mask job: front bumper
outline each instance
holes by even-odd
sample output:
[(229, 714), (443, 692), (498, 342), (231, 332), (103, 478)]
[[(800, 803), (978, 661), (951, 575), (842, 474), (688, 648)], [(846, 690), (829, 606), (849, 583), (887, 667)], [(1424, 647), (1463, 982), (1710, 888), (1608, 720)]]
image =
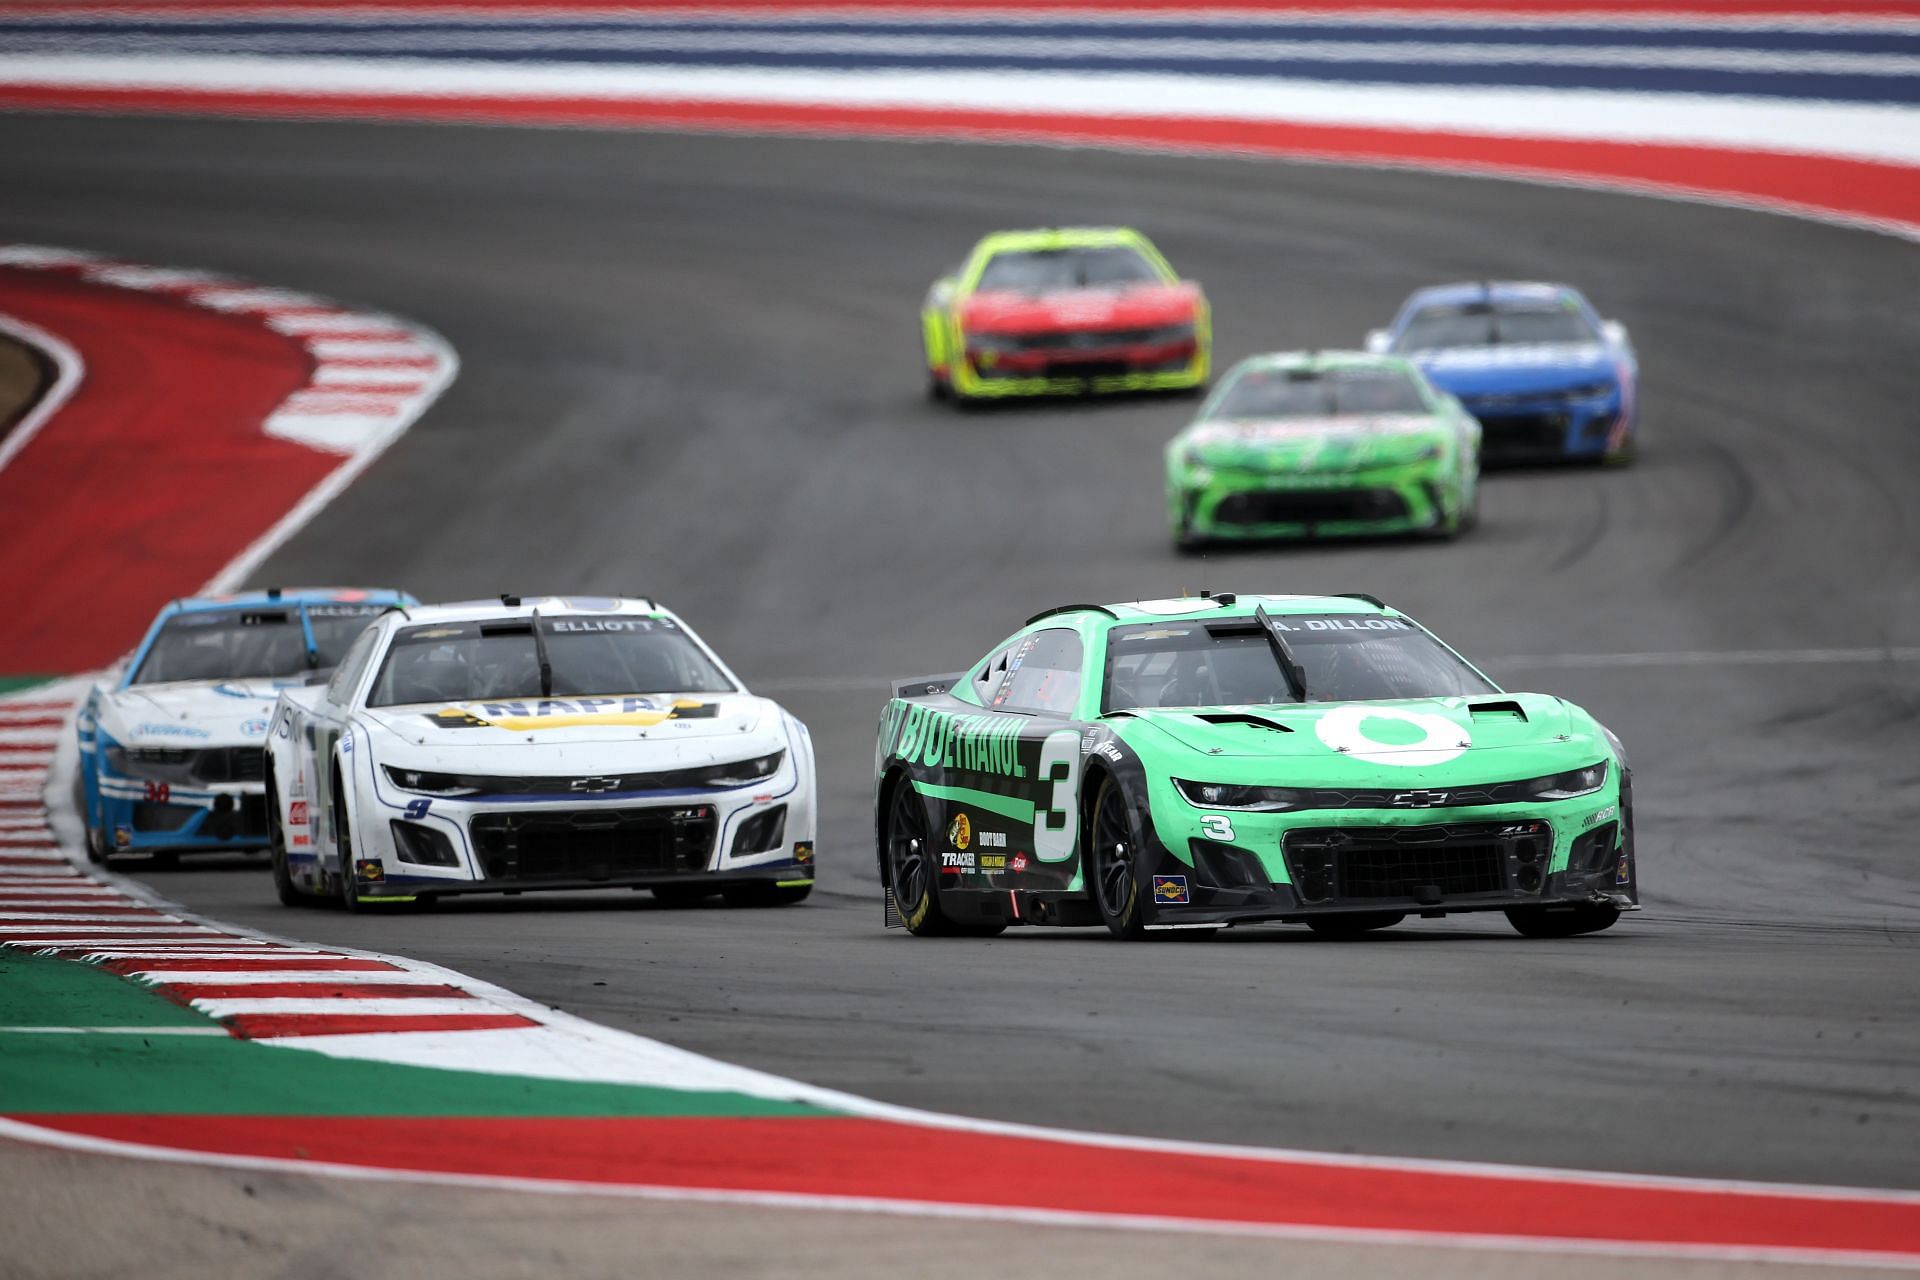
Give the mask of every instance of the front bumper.
[(1431, 916), (1547, 905), (1609, 904), (1629, 910), (1639, 903), (1630, 805), (1610, 786), (1597, 794), (1565, 801), (1441, 810), (1320, 810), (1284, 814), (1234, 813), (1231, 841), (1210, 839), (1199, 826), (1199, 810), (1156, 816), (1146, 888), (1154, 923), (1232, 923), (1264, 920), (1301, 921), (1317, 916), (1386, 912)]
[(1630, 435), (1631, 423), (1622, 397), (1618, 392), (1602, 397), (1572, 399), (1556, 396), (1488, 396), (1463, 398), (1463, 405), (1482, 422), (1482, 459), (1488, 464), (1520, 464), (1600, 458), (1619, 451)]
[(265, 789), (263, 783), (239, 783), (202, 786), (178, 785), (114, 773), (102, 766), (89, 786), (90, 823), (112, 853), (264, 850), (268, 845)]
[[(395, 789), (384, 777), (360, 797), (353, 871), (361, 895), (368, 898), (452, 894), (647, 887), (670, 884), (801, 884), (813, 880), (813, 794), (791, 759), (775, 777), (737, 789), (588, 795), (421, 797)], [(319, 871), (311, 864), (295, 870), (296, 880)]]
[(1445, 530), (1458, 522), (1464, 504), (1458, 481), (1446, 464), (1436, 459), (1351, 472), (1278, 473), (1177, 463), (1170, 469), (1168, 482), (1169, 516), (1175, 536), (1188, 539), (1238, 539), (1255, 540), (1332, 536), (1376, 536)]
[(1210, 344), (1204, 336), (1172, 342), (1126, 344), (1105, 346), (1075, 342), (1086, 335), (1062, 334), (1059, 346), (1010, 352), (964, 351), (945, 375), (955, 393), (966, 398), (1000, 398), (1094, 394), (1191, 389), (1205, 384), (1210, 372)]

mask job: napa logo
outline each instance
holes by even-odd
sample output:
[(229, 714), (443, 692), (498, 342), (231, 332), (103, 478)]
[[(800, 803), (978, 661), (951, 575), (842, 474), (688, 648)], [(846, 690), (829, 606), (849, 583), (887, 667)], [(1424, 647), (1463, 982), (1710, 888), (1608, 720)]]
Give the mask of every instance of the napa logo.
[(647, 727), (671, 721), (716, 718), (720, 704), (686, 700), (665, 701), (648, 697), (628, 696), (471, 703), (448, 706), (425, 717), (437, 727), (451, 729), (488, 727), (516, 731), (611, 725)]
[(972, 837), (972, 830), (969, 817), (964, 811), (955, 816), (948, 828), (949, 843), (957, 850), (963, 851), (969, 848)]

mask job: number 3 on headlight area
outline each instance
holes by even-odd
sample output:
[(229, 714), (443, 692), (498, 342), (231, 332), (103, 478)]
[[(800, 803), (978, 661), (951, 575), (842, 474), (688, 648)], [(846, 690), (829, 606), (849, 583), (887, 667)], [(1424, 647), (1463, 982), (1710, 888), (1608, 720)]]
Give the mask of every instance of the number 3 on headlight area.
[(1208, 839), (1225, 842), (1229, 842), (1236, 839), (1231, 817), (1220, 814), (1209, 814), (1202, 817), (1201, 824), (1204, 833)]
[(1035, 857), (1044, 862), (1062, 862), (1073, 855), (1077, 838), (1077, 789), (1080, 770), (1080, 737), (1076, 730), (1061, 730), (1051, 734), (1043, 741), (1039, 761), (1038, 782), (1051, 784), (1049, 807), (1036, 809), (1033, 837)]

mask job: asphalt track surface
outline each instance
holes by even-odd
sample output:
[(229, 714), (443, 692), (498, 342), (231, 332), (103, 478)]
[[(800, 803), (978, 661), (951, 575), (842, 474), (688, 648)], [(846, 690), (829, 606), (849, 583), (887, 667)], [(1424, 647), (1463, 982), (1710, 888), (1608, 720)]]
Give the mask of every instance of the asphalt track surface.
[[(1767, 652), (1909, 646), (1920, 633), (1920, 559), (1912, 483), (1920, 473), (1920, 259), (1910, 243), (1760, 214), (1494, 181), (1256, 162), (1014, 148), (480, 129), (6, 117), (9, 181), (0, 235), (218, 269), (396, 311), (440, 329), (462, 355), (462, 377), (410, 435), (266, 567), (261, 582), (392, 581), (431, 599), (516, 591), (647, 592), (670, 603), (813, 727), (820, 757), (822, 889), (801, 909), (666, 911), (639, 894), (509, 898), (371, 918), (279, 909), (263, 872), (209, 863), (145, 877), (165, 893), (227, 921), (444, 962), (583, 1015), (718, 1057), (882, 1099), (971, 1115), (1180, 1138), (1710, 1176), (1920, 1187), (1920, 928), (1920, 663)], [(1413, 923), (1360, 942), (1329, 943), (1285, 926), (1126, 947), (1091, 932), (1014, 931), (993, 942), (921, 940), (882, 930), (870, 831), (871, 740), (887, 677), (958, 669), (1041, 606), (1196, 591), (1370, 590), (1421, 618), (1514, 687), (1559, 692), (1593, 709), (1632, 750), (1647, 910), (1604, 935), (1564, 942), (1522, 941), (1496, 916)], [(1272, 549), (1183, 562), (1166, 547), (1159, 452), (1191, 405), (1161, 399), (960, 414), (922, 399), (914, 311), (928, 281), (987, 228), (1080, 221), (1136, 223), (1210, 290), (1222, 361), (1275, 347), (1352, 345), (1418, 283), (1489, 275), (1572, 279), (1635, 332), (1648, 404), (1642, 461), (1630, 470), (1506, 473), (1488, 481), (1482, 529), (1458, 544)]]

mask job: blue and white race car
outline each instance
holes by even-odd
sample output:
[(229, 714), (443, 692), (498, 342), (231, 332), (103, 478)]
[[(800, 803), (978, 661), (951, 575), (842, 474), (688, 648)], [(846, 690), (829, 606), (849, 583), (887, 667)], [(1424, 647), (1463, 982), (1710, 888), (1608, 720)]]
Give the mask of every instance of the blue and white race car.
[(143, 852), (166, 859), (185, 851), (265, 850), (267, 843), (263, 750), (275, 700), (284, 686), (299, 685), (336, 665), (357, 636), (381, 613), (416, 602), (394, 589), (273, 589), (169, 602), (161, 611), (125, 665), (94, 687), (78, 715), (80, 797), (90, 858), (101, 863), (112, 853)]
[(1487, 463), (1591, 460), (1622, 464), (1632, 459), (1637, 433), (1637, 362), (1626, 328), (1600, 317), (1580, 291), (1560, 283), (1482, 282), (1441, 285), (1419, 290), (1404, 303), (1391, 327), (1368, 334), (1368, 350), (1405, 356), (1418, 365), (1434, 385), (1458, 398), (1484, 427), (1482, 457)]

